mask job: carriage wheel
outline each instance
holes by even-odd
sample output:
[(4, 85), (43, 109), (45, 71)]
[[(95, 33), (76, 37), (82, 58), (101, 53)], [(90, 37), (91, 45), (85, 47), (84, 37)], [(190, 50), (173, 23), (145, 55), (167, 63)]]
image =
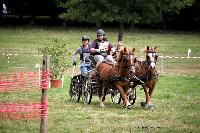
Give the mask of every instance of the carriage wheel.
[(120, 97), (120, 92), (119, 94), (118, 90), (112, 89), (110, 89), (110, 92), (112, 103), (118, 103), (119, 104), (121, 100)]
[[(129, 90), (128, 90), (128, 99), (132, 106), (135, 103), (136, 100), (136, 88), (129, 88)], [(117, 98), (115, 96), (113, 99), (114, 100), (115, 97), (117, 101), (117, 98), (118, 98), (118, 102), (116, 102), (117, 103), (120, 104), (121, 100), (122, 100), (121, 96), (119, 95), (119, 99), (117, 95)], [(115, 103), (114, 101), (113, 103)]]
[(76, 101), (79, 102), (80, 101), (81, 93), (80, 83), (78, 81), (75, 85), (76, 90), (77, 92)]
[(130, 88), (128, 92), (128, 96), (129, 102), (133, 105), (135, 103), (136, 97), (136, 88)]
[(91, 83), (92, 81), (89, 75), (86, 77), (85, 78), (83, 82), (82, 89), (82, 97), (85, 104), (90, 104), (91, 103), (92, 95), (92, 87)]
[(74, 101), (79, 102), (80, 98), (80, 91), (79, 84), (77, 79), (75, 80), (76, 79), (71, 79), (74, 81), (71, 81), (69, 93), (70, 99), (70, 101)]

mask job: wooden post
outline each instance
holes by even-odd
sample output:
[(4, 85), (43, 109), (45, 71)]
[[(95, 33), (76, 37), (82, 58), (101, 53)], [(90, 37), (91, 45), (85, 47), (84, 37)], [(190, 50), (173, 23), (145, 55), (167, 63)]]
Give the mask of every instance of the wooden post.
[[(49, 55), (43, 55), (42, 70), (42, 82), (43, 82), (42, 85), (42, 90), (41, 101), (41, 105), (43, 106), (48, 104), (48, 95), (47, 95), (49, 84), (48, 86), (49, 82), (48, 80), (47, 80), (49, 76), (49, 67), (50, 59)], [(48, 118), (47, 116), (48, 110), (45, 106), (44, 109), (41, 110), (41, 118), (40, 129), (40, 133), (47, 133), (48, 131)], [(45, 85), (43, 84), (45, 81), (47, 85)]]

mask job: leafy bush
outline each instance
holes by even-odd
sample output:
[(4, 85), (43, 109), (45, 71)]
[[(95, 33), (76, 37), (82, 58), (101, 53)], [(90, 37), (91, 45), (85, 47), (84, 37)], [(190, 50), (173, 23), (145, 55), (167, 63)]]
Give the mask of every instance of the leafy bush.
[(51, 40), (53, 41), (48, 41), (44, 42), (44, 46), (40, 48), (39, 47), (39, 51), (43, 54), (51, 55), (50, 56), (50, 70), (52, 78), (53, 79), (61, 79), (63, 75), (66, 70), (71, 64), (71, 54), (72, 54), (68, 47), (69, 45), (66, 40), (63, 39), (59, 37), (58, 38)]

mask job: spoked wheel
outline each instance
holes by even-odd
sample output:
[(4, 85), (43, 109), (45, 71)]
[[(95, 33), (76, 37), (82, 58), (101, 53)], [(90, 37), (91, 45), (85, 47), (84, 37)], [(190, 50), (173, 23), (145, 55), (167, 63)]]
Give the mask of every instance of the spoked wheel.
[(80, 91), (78, 79), (72, 79), (71, 81), (69, 93), (70, 99), (70, 101), (74, 101), (79, 102), (80, 100)]
[(92, 95), (92, 83), (91, 85), (92, 81), (91, 78), (89, 75), (85, 77), (83, 81), (82, 90), (82, 94), (83, 102), (86, 104), (90, 104), (91, 103)]
[(136, 97), (136, 88), (130, 88), (128, 91), (128, 96), (129, 102), (133, 105), (135, 103)]
[(110, 89), (110, 92), (112, 103), (116, 103), (114, 104), (119, 103), (121, 103), (118, 101), (122, 100), (120, 98), (120, 92), (119, 94), (118, 90), (112, 89)]
[[(133, 105), (135, 103), (136, 99), (136, 88), (129, 88), (128, 93), (128, 99), (131, 105)], [(116, 102), (114, 102), (112, 103), (118, 103), (119, 105), (122, 99), (123, 98), (119, 95), (121, 94), (117, 94), (117, 95), (113, 97), (112, 101), (115, 101), (116, 98)], [(118, 101), (119, 102), (117, 102), (117, 101)]]

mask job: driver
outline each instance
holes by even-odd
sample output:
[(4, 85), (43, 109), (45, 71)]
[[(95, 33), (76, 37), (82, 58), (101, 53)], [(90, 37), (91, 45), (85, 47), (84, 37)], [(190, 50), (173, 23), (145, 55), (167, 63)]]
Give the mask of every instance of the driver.
[(100, 28), (97, 32), (97, 39), (95, 39), (91, 45), (91, 50), (90, 48), (91, 54), (95, 55), (94, 56), (94, 60), (97, 62), (100, 62), (105, 61), (114, 62), (112, 55), (113, 52), (114, 54), (115, 48), (114, 50), (113, 46), (108, 40), (105, 36), (105, 32), (101, 29)]

